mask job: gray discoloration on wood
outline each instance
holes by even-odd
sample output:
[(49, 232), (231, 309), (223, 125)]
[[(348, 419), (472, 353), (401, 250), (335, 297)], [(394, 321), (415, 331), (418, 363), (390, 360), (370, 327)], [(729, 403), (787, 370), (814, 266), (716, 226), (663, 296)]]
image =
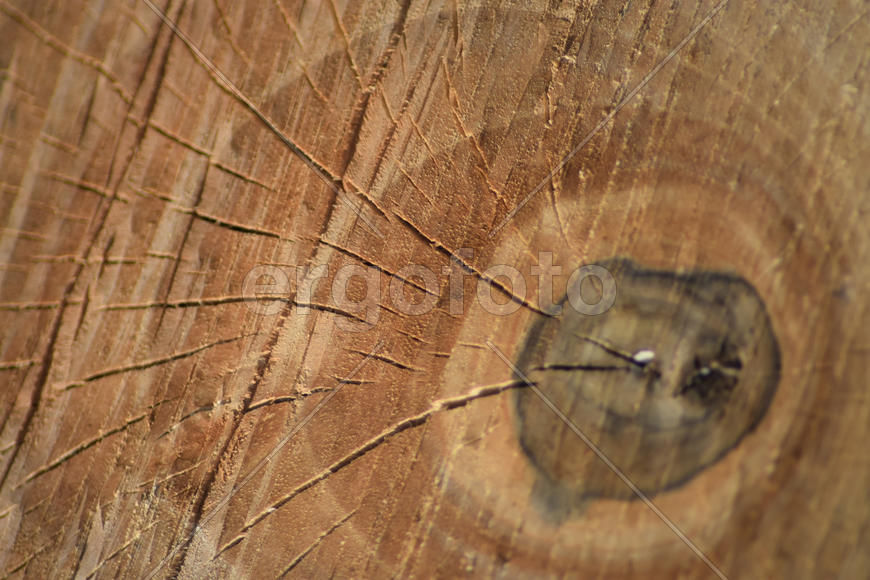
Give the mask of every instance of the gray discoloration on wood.
[[(613, 273), (618, 288), (615, 306), (600, 316), (586, 316), (566, 307), (559, 319), (540, 319), (529, 331), (517, 365), (567, 414), (638, 487), (649, 495), (681, 485), (724, 455), (761, 421), (775, 393), (780, 375), (780, 350), (762, 299), (751, 285), (739, 275), (704, 271), (682, 273), (644, 268), (625, 258), (601, 263)], [(541, 476), (537, 490), (545, 505), (559, 513), (592, 497), (631, 499), (636, 495), (572, 434), (568, 428), (529, 391), (515, 393), (518, 435), (522, 448)]]

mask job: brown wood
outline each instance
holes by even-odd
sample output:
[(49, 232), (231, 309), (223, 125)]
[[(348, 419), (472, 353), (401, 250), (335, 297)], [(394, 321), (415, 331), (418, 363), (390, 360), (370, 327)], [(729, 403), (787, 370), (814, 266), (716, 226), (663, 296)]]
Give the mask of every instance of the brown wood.
[[(544, 405), (501, 357), (529, 375), (637, 484), (673, 526), (729, 578), (860, 578), (870, 576), (870, 487), (868, 378), (870, 258), (868, 146), (870, 142), (870, 16), (865, 2), (555, 2), (159, 0), (159, 7), (185, 36), (174, 34), (142, 0), (43, 2), (0, 0), (0, 539), (0, 574), (4, 577), (371, 577), (454, 577), (711, 578), (715, 571)], [(554, 322), (538, 347), (532, 329), (553, 317), (534, 271), (543, 251), (563, 270), (552, 291), (557, 302), (576, 267), (618, 257), (682, 283), (653, 290), (628, 276), (622, 301), (597, 324)], [(621, 339), (617, 351), (656, 350), (656, 366), (640, 366), (569, 335), (587, 329)], [(500, 275), (490, 297), (511, 314), (495, 315), (477, 296), (501, 265), (515, 267), (528, 285), (525, 295)], [(628, 364), (631, 379), (594, 382), (579, 368), (555, 371), (546, 365)], [(329, 291), (342, 265), (357, 265), (372, 276), (352, 278), (347, 301)], [(649, 435), (670, 418), (709, 421), (689, 432)], [(396, 298), (436, 303), (427, 313), (407, 314)], [(740, 282), (693, 286), (698, 271)], [(645, 306), (654, 298), (675, 309), (667, 321)], [(431, 286), (407, 266), (422, 265), (437, 277)], [(618, 410), (626, 430), (602, 422)], [(330, 273), (314, 283), (319, 265)]]

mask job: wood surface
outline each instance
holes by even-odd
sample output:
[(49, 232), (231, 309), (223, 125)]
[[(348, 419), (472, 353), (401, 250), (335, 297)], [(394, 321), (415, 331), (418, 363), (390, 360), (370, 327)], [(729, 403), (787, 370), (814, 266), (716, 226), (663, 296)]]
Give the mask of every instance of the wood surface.
[[(0, 1), (0, 578), (485, 577), (524, 578), (865, 578), (870, 576), (870, 400), (868, 394), (870, 334), (870, 85), (870, 7), (865, 1), (719, 2), (372, 0), (153, 0), (175, 30), (142, 0)], [(540, 349), (532, 333), (568, 289), (567, 275), (581, 265), (628, 263), (674, 280), (733, 280), (719, 289), (687, 282), (654, 291), (628, 276), (625, 289), (641, 306), (651, 293), (675, 309), (668, 318), (616, 305), (611, 318), (547, 327)], [(592, 364), (581, 357), (601, 351), (565, 331), (610, 330), (629, 343), (646, 332), (658, 357), (711, 350), (690, 374), (668, 374), (666, 360), (642, 379), (589, 381), (579, 368), (553, 379), (547, 364)], [(627, 399), (659, 379), (662, 409), (719, 426), (691, 431), (704, 445), (684, 435), (647, 436), (651, 418)], [(530, 381), (553, 398), (592, 440), (577, 437), (521, 379), (539, 361)], [(741, 367), (695, 334), (707, 325), (720, 337), (740, 337)], [(534, 273), (547, 259), (562, 269), (551, 290)], [(632, 418), (620, 432), (597, 421), (614, 408)], [(525, 293), (491, 268), (510, 265), (524, 276)], [(597, 459), (596, 440), (637, 491)], [(412, 264), (434, 273), (434, 287), (409, 269)], [(549, 344), (572, 360), (546, 359)], [(345, 294), (331, 291), (355, 270)], [(402, 297), (426, 312), (396, 307)]]

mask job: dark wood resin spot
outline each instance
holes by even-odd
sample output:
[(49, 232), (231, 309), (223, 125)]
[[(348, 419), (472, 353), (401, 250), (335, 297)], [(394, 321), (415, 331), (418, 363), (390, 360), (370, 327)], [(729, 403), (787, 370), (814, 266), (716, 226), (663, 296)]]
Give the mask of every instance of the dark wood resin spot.
[[(540, 319), (530, 328), (517, 363), (518, 368), (589, 437), (610, 460), (648, 496), (681, 485), (726, 454), (761, 421), (773, 398), (780, 376), (780, 355), (777, 341), (761, 297), (745, 279), (733, 274), (707, 271), (675, 272), (642, 268), (626, 258), (618, 258), (599, 263), (612, 273), (617, 283), (616, 302), (607, 312), (596, 316), (577, 313), (563, 297), (560, 316)], [(535, 492), (544, 505), (559, 513), (581, 505), (590, 498), (635, 499), (636, 494), (528, 388), (514, 394), (519, 442), (540, 476)]]

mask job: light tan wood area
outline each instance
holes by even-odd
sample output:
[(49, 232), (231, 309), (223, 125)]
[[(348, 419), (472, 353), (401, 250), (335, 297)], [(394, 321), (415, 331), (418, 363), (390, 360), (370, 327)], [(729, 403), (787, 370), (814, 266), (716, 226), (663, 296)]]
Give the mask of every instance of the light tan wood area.
[[(870, 10), (866, 2), (714, 2), (370, 0), (0, 0), (0, 578), (483, 577), (526, 578), (864, 578), (870, 576), (870, 400), (868, 396), (870, 333), (870, 86)], [(569, 274), (594, 263), (613, 269), (616, 303), (604, 313), (554, 312), (566, 293), (592, 303), (607, 296), (606, 279), (570, 286)]]

